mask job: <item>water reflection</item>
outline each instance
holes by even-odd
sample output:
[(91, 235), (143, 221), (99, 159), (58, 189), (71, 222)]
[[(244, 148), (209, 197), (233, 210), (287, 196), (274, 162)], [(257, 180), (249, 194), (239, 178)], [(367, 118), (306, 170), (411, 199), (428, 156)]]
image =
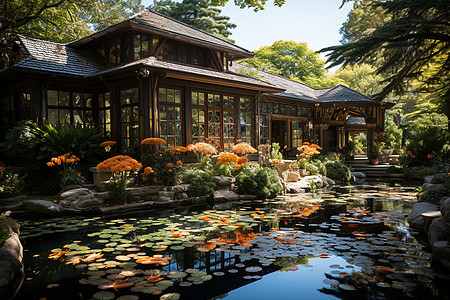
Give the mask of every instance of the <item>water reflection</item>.
[[(188, 210), (160, 212), (159, 217), (150, 217), (144, 214), (127, 217), (78, 217), (37, 221), (23, 220), (22, 234), (25, 250), (26, 281), (17, 299), (84, 299), (133, 295), (147, 299), (157, 299), (163, 293), (180, 293), (183, 299), (273, 299), (277, 297), (315, 299), (341, 299), (415, 298), (417, 294), (427, 298), (439, 297), (443, 299), (449, 296), (448, 277), (431, 268), (431, 255), (411, 236), (405, 218), (415, 200), (414, 188), (378, 186), (346, 186), (316, 193), (281, 197), (272, 201), (245, 201), (222, 206), (223, 210), (193, 207)], [(48, 259), (49, 254), (70, 250), (58, 260)], [(103, 257), (87, 261), (91, 253), (102, 253)], [(115, 290), (107, 287), (119, 286), (124, 281), (127, 288)], [(99, 295), (99, 287), (106, 288), (106, 294)]]

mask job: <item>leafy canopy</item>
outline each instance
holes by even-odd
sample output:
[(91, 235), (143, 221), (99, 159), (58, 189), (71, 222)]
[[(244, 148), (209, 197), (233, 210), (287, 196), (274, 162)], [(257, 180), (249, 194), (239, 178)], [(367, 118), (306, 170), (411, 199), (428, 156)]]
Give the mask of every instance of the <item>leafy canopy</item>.
[(325, 61), (320, 59), (318, 54), (314, 51), (309, 49), (306, 43), (299, 43), (292, 41), (284, 41), (280, 40), (275, 42), (270, 46), (265, 46), (254, 52), (255, 56), (244, 61), (245, 64), (291, 79), (301, 81), (314, 86), (326, 86), (331, 85), (326, 75), (326, 71), (324, 68)]
[(169, 0), (159, 0), (149, 7), (149, 8), (172, 18), (214, 35), (220, 37), (230, 40), (229, 37), (232, 33), (228, 30), (235, 28), (235, 24), (229, 22), (229, 17), (220, 15), (221, 11), (220, 9), (212, 7), (209, 0), (184, 0), (181, 2), (176, 2)]

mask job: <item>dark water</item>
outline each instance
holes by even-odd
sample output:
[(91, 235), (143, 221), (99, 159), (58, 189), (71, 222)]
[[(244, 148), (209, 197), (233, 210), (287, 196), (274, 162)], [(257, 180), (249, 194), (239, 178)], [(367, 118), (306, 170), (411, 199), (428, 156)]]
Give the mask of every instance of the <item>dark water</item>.
[[(16, 299), (157, 299), (171, 293), (179, 294), (181, 299), (446, 299), (450, 297), (450, 276), (432, 264), (432, 256), (425, 247), (417, 242), (406, 222), (406, 217), (412, 205), (416, 201), (414, 187), (393, 187), (377, 183), (377, 185), (338, 187), (318, 193), (281, 197), (271, 201), (249, 201), (205, 207), (193, 207), (128, 215), (119, 215), (104, 217), (76, 217), (21, 221), (26, 279)], [(91, 261), (80, 262), (94, 252), (103, 256)], [(162, 264), (142, 264), (142, 262), (155, 262), (154, 256), (163, 256)], [(56, 259), (48, 258), (50, 254), (68, 251)], [(122, 284), (130, 286), (114, 289)]]

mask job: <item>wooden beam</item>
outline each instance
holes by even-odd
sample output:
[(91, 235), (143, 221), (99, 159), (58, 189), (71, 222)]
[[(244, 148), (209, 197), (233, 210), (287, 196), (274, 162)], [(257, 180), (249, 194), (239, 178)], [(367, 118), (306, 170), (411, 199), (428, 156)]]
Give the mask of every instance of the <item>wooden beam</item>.
[(167, 38), (165, 37), (161, 39), (156, 46), (153, 56), (156, 57), (158, 56), (161, 51), (163, 46), (167, 40)]
[(224, 71), (224, 67), (221, 61), (218, 56), (216, 51), (212, 49), (209, 49), (212, 55), (214, 61), (216, 65), (219, 70), (219, 71), (223, 72)]

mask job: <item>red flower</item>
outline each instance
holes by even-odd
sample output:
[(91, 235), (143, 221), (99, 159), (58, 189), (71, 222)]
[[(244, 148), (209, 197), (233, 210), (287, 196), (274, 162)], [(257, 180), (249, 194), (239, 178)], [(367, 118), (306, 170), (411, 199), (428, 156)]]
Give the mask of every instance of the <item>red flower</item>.
[(409, 155), (411, 158), (415, 158), (416, 156), (410, 151), (409, 150)]
[(428, 158), (430, 159), (434, 156), (432, 154), (428, 154), (427, 157)]

